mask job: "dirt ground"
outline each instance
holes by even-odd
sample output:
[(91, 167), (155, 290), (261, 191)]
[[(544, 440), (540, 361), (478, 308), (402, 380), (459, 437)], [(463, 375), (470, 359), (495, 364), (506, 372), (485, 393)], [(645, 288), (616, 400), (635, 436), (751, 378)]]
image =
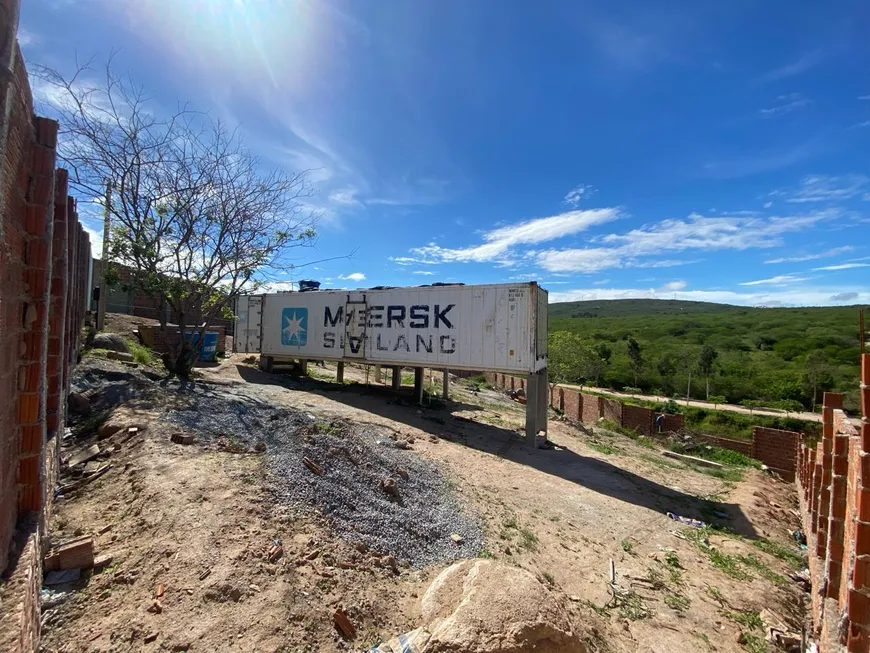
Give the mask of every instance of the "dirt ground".
[[(262, 400), (329, 418), (343, 418), (395, 430), (412, 439), (414, 452), (441, 465), (452, 488), (484, 525), (485, 547), (479, 555), (527, 568), (553, 590), (571, 597), (574, 621), (591, 651), (764, 651), (767, 624), (800, 634), (804, 621), (804, 593), (789, 577), (801, 555), (789, 532), (799, 527), (795, 487), (750, 468), (741, 480), (719, 478), (665, 458), (642, 440), (598, 430), (583, 431), (553, 418), (549, 426), (553, 449), (530, 450), (522, 439), (523, 407), (493, 391), (454, 382), (446, 409), (425, 411), (391, 399), (391, 394), (359, 385), (330, 383), (334, 369), (312, 368), (313, 379), (297, 379), (260, 372), (250, 360), (239, 354), (201, 371), (200, 383), (240, 386)], [(81, 490), (57, 499), (52, 526), (55, 541), (81, 533), (95, 535), (97, 553), (113, 557), (107, 567), (85, 575), (59, 605), (44, 610), (44, 651), (363, 651), (387, 638), (419, 625), (419, 598), (443, 566), (420, 569), (383, 563), (380, 552), (361, 551), (334, 536), (323, 518), (270, 500), (261, 455), (171, 443), (172, 427), (157, 419), (172, 401), (128, 406), (118, 418), (144, 429), (128, 441), (124, 431), (100, 443), (113, 469)], [(332, 612), (344, 605), (359, 635), (345, 642), (333, 628)], [(718, 524), (736, 533), (696, 529), (668, 518), (667, 512)], [(345, 381), (363, 381), (364, 370), (348, 367)], [(612, 559), (618, 600), (613, 604), (609, 580)], [(158, 610), (153, 603), (161, 585), (163, 593)], [(279, 543), (284, 554), (270, 559)]]

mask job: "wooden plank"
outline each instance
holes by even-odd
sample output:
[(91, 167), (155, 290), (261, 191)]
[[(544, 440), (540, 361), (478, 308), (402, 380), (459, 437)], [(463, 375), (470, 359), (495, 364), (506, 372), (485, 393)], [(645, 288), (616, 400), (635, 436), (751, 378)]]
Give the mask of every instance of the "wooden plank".
[(98, 445), (94, 444), (86, 450), (78, 452), (71, 457), (69, 461), (69, 466), (72, 467), (90, 460), (100, 454), (100, 449)]
[(702, 466), (714, 468), (724, 468), (722, 464), (697, 457), (677, 453), (670, 451), (661, 451), (663, 456)]

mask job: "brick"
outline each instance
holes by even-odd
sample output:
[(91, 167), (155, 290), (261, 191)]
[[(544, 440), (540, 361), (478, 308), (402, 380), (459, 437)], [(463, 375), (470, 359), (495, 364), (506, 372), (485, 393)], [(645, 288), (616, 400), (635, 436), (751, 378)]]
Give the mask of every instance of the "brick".
[(42, 117), (35, 117), (36, 140), (39, 145), (49, 148), (55, 148), (57, 144), (58, 124), (56, 121)]
[(93, 538), (88, 535), (66, 543), (51, 550), (45, 557), (44, 566), (46, 570), (60, 570), (92, 567), (94, 562), (94, 545)]
[(847, 476), (849, 468), (849, 461), (847, 456), (836, 456), (833, 461), (833, 473), (835, 477), (841, 476), (843, 477)]
[(19, 424), (29, 424), (37, 421), (39, 414), (39, 396), (35, 394), (30, 395), (23, 395), (19, 396), (18, 409), (18, 420)]
[(823, 404), (826, 408), (837, 409), (842, 409), (844, 394), (840, 393), (826, 392), (823, 395)]
[(36, 236), (42, 236), (46, 233), (47, 215), (46, 207), (42, 206), (30, 205), (25, 207), (25, 230), (29, 235)]
[(856, 492), (857, 496), (856, 501), (856, 509), (857, 519), (861, 521), (870, 523), (870, 489), (863, 487)]
[(857, 556), (870, 555), (870, 523), (861, 521), (855, 522), (854, 551)]
[(852, 583), (855, 588), (860, 590), (865, 589), (870, 589), (870, 556), (860, 556), (855, 559), (852, 574)]
[(870, 631), (856, 624), (850, 624), (849, 628), (847, 648), (848, 653), (866, 653), (870, 648)]
[(850, 622), (859, 625), (867, 626), (870, 621), (870, 597), (854, 589), (850, 589), (848, 595), (848, 601), (847, 612)]

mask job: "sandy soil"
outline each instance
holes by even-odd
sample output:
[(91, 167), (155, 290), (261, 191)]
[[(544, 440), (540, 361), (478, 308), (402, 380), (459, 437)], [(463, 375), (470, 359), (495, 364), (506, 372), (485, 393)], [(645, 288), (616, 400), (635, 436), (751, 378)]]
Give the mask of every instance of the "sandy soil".
[[(453, 400), (444, 411), (421, 411), (393, 400), (384, 390), (265, 374), (239, 354), (201, 372), (205, 383), (244, 384), (247, 391), (268, 401), (321, 415), (380, 425), (413, 437), (415, 453), (441, 463), (455, 490), (486, 526), (484, 555), (521, 566), (573, 599), (575, 621), (587, 637), (589, 651), (741, 651), (740, 630), (763, 638), (763, 632), (738, 623), (744, 611), (770, 610), (792, 630), (801, 631), (803, 594), (785, 577), (791, 570), (785, 562), (752, 544), (762, 536), (796, 551), (788, 531), (798, 527), (794, 487), (753, 470), (741, 482), (729, 483), (670, 461), (629, 437), (597, 431), (585, 433), (563, 422), (551, 422), (552, 450), (529, 450), (522, 440), (523, 407), (492, 391), (475, 392), (459, 383), (452, 385)], [(359, 551), (332, 535), (322, 520), (268, 501), (260, 457), (171, 444), (171, 428), (154, 420), (166, 406), (151, 405), (128, 418), (149, 428), (111, 454), (112, 470), (74, 496), (57, 502), (53, 528), (58, 537), (94, 532), (99, 552), (113, 555), (111, 566), (81, 580), (72, 598), (45, 613), (45, 651), (318, 651), (361, 650), (417, 624), (420, 595), (442, 567), (384, 569), (377, 554)], [(708, 552), (683, 537), (684, 526), (667, 517), (666, 512), (719, 521), (744, 537), (710, 536), (710, 543), (727, 556), (754, 556), (759, 568), (716, 566)], [(353, 642), (342, 641), (333, 630), (332, 611), (345, 605), (360, 634)], [(603, 609), (609, 598), (609, 560), (615, 564), (618, 591), (629, 598), (628, 605)], [(161, 583), (165, 590), (160, 613), (149, 611)], [(277, 539), (285, 551), (274, 563), (267, 558)], [(363, 380), (365, 371), (348, 367), (346, 380)], [(322, 378), (335, 373), (329, 368), (314, 370)]]

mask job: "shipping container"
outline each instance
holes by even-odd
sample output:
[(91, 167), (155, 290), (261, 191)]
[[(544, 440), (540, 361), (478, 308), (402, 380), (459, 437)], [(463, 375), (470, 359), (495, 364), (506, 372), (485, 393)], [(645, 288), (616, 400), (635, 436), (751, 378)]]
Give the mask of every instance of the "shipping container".
[(547, 291), (532, 283), (481, 285), (455, 285), (356, 290), (332, 290), (240, 296), (236, 304), (235, 352), (260, 353), (278, 363), (284, 360), (321, 360), (530, 374), (547, 368)]

